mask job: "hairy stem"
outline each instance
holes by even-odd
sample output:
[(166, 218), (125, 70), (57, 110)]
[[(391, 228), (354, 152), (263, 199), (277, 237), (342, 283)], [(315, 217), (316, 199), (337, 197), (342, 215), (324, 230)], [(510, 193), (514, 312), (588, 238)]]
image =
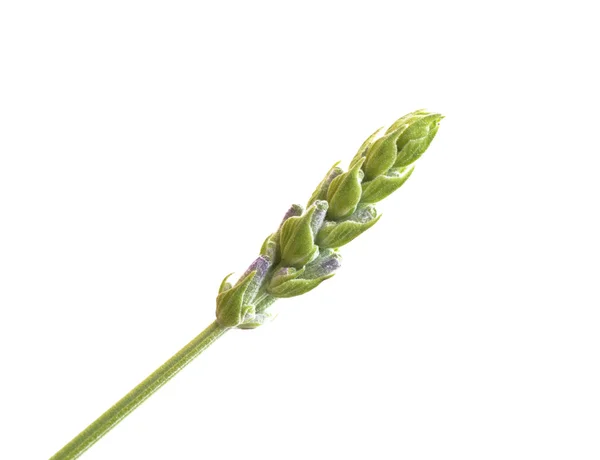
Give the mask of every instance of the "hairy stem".
[(155, 371), (74, 438), (49, 460), (68, 460), (77, 458), (128, 415), (137, 407), (221, 336), (226, 332), (227, 328), (223, 328), (215, 321)]

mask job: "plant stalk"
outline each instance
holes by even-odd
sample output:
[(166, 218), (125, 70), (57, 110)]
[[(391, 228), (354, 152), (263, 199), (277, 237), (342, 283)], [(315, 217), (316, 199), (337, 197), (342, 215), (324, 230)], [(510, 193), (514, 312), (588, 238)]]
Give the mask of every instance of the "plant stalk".
[(222, 327), (215, 321), (143, 381), (105, 412), (54, 455), (50, 460), (69, 460), (77, 458), (128, 415), (156, 391), (227, 331), (227, 328)]

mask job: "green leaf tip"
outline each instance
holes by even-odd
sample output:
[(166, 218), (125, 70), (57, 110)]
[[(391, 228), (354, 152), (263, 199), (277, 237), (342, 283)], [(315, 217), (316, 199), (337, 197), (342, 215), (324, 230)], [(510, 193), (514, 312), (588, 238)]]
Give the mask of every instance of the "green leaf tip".
[(228, 290), (232, 287), (231, 283), (228, 282), (228, 278), (234, 273), (232, 272), (225, 276), (225, 277), (221, 283), (221, 284), (218, 291), (219, 294)]

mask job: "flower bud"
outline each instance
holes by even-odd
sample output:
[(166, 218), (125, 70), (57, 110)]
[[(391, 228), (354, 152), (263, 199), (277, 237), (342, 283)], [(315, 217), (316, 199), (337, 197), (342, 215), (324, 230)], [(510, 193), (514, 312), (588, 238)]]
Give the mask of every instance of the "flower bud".
[(338, 248), (346, 244), (374, 225), (380, 219), (374, 206), (370, 205), (363, 206), (361, 205), (354, 214), (344, 221), (338, 222), (334, 222), (326, 221), (316, 238), (317, 245), (321, 248)]
[(361, 187), (361, 182), (363, 175), (361, 168), (365, 160), (361, 158), (349, 171), (336, 177), (330, 184), (327, 194), (327, 200), (329, 203), (329, 208), (327, 214), (327, 218), (331, 220), (340, 220), (349, 216), (355, 211), (360, 199), (362, 190)]
[(267, 288), (267, 292), (274, 297), (291, 297), (303, 294), (313, 289), (323, 281), (333, 276), (335, 271), (341, 266), (341, 255), (332, 249), (326, 249), (321, 251), (318, 257), (301, 269), (297, 270), (291, 267), (283, 267), (276, 271), (271, 280)]
[(328, 211), (329, 203), (323, 200), (318, 200), (313, 203), (313, 206), (316, 208), (313, 216), (311, 220), (311, 228), (313, 236), (317, 234), (323, 224)]
[(284, 283), (289, 280), (296, 278), (301, 275), (304, 271), (304, 267), (298, 270), (292, 267), (280, 267), (273, 275), (269, 284), (268, 288), (270, 289), (280, 285)]
[(383, 127), (381, 127), (372, 134), (365, 140), (352, 160), (349, 166), (350, 168), (354, 166), (358, 161), (366, 155), (368, 150), (371, 146), (382, 134)]
[[(244, 304), (244, 295), (249, 285), (253, 280), (257, 273), (256, 269), (248, 274), (232, 287), (218, 294), (216, 302), (217, 302), (216, 312), (217, 322), (224, 327), (235, 327), (242, 323), (246, 317), (254, 314), (254, 306)], [(227, 276), (221, 286), (226, 284)]]
[(336, 251), (338, 250), (328, 248), (328, 249), (321, 250), (319, 255), (316, 259), (305, 266), (304, 271), (300, 276), (300, 278), (307, 279), (316, 279), (332, 275), (336, 270), (340, 268), (342, 256)]
[(405, 167), (413, 163), (426, 151), (436, 134), (439, 128), (439, 121), (443, 118), (442, 115), (434, 113), (423, 113), (410, 119), (407, 127), (402, 131), (397, 140), (397, 147), (398, 151), (397, 158), (394, 164), (394, 168)]
[(307, 293), (315, 288), (325, 280), (333, 276), (333, 274), (314, 279), (304, 279), (298, 278), (289, 280), (277, 286), (268, 289), (269, 294), (278, 298), (286, 298), (293, 297)]
[(430, 114), (425, 109), (420, 109), (410, 113), (403, 116), (397, 120), (387, 129), (386, 134), (388, 134), (401, 128), (403, 130), (411, 124), (420, 119)]
[(375, 142), (370, 148), (366, 156), (366, 160), (364, 166), (365, 180), (371, 180), (380, 175), (384, 174), (393, 166), (396, 161), (397, 155), (397, 149), (396, 142), (401, 131), (394, 131), (378, 139)]
[(280, 258), (279, 235), (284, 222), (291, 217), (302, 215), (303, 207), (297, 204), (293, 204), (285, 214), (276, 232), (268, 236), (263, 243), (260, 250), (260, 255), (267, 256), (273, 264), (277, 264), (279, 262)]
[(339, 163), (338, 161), (328, 172), (324, 178), (317, 187), (309, 200), (308, 205), (309, 206), (318, 200), (327, 200), (327, 191), (333, 179), (342, 174), (343, 173), (343, 169), (337, 166)]
[(285, 221), (291, 217), (297, 216), (301, 216), (304, 210), (302, 206), (297, 204), (293, 204), (284, 215), (279, 227), (280, 230), (282, 226)]
[(260, 256), (252, 262), (252, 263), (240, 278), (242, 280), (252, 272), (257, 272), (248, 285), (243, 296), (243, 304), (252, 304), (255, 296), (264, 280), (271, 263), (271, 262), (266, 256)]
[(332, 277), (335, 271), (339, 266), (339, 255), (328, 252), (327, 255), (320, 256), (304, 268), (299, 270), (287, 267), (279, 270), (266, 290), (271, 296), (279, 298), (288, 298), (304, 294), (314, 289), (325, 280)]
[(362, 183), (362, 188), (361, 203), (375, 203), (380, 201), (388, 196), (402, 186), (411, 174), (415, 167), (408, 167), (406, 168), (394, 168), (390, 170), (385, 174), (377, 177), (371, 181)]
[(322, 214), (325, 202), (317, 202), (311, 206), (303, 216), (297, 216), (291, 217), (284, 222), (281, 228), (280, 234), (281, 262), (282, 265), (299, 269), (315, 258), (318, 253), (318, 248), (314, 243), (314, 236), (313, 229), (316, 225), (318, 220)]

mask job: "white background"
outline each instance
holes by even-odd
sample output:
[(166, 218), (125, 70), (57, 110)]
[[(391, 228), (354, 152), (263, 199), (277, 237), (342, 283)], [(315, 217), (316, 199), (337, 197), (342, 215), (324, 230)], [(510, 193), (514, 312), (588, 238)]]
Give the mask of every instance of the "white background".
[(598, 24), (592, 1), (422, 2), (36, 2), (7, 0), (0, 5), (0, 459), (46, 459), (213, 320), (215, 292), (224, 274), (244, 271), (291, 202), (303, 203), (334, 161), (348, 161), (372, 130), (422, 106), (446, 115), (436, 139), (405, 186), (381, 205), (382, 221), (343, 250), (344, 266), (337, 276), (306, 296), (279, 302), (280, 315), (274, 323), (253, 331), (233, 331), (225, 336), (84, 455), (84, 459), (321, 459), (344, 458), (409, 459), (596, 459), (600, 458), (599, 165)]

